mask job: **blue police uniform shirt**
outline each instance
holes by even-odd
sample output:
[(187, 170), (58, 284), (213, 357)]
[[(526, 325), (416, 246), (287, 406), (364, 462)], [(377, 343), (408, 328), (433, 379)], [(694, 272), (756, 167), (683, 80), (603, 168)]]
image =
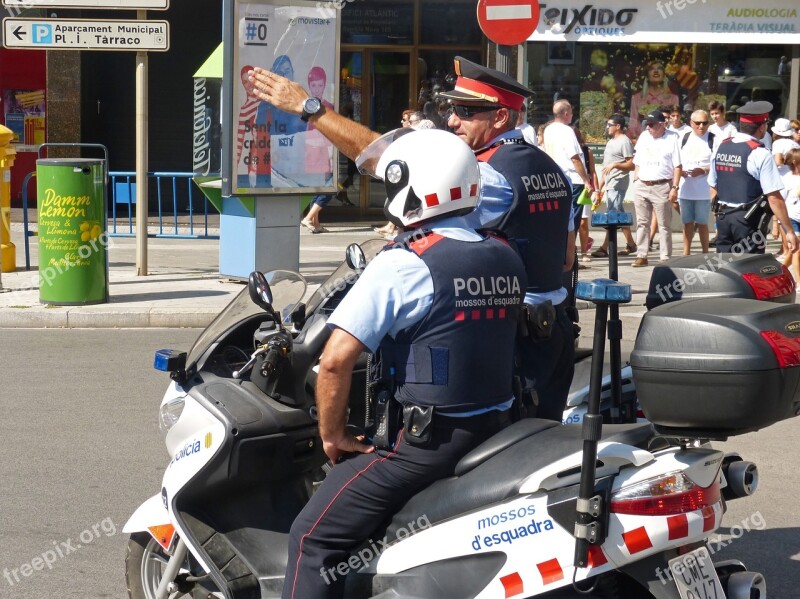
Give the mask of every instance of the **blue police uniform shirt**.
[[(486, 162), (479, 161), (480, 175), (480, 197), (476, 209), (471, 213), (462, 217), (468, 227), (473, 228), (481, 228), (503, 215), (511, 208), (513, 200), (513, 192), (510, 184), (506, 178)], [(565, 287), (558, 290), (542, 293), (526, 293), (524, 301), (530, 305), (536, 305), (549, 300), (556, 306), (566, 300), (568, 293)], [(522, 138), (520, 131), (515, 129), (504, 133), (492, 139), (491, 144), (503, 139)], [(574, 231), (574, 223), (571, 217), (568, 224), (568, 232)]]
[[(748, 173), (760, 182), (764, 194), (768, 194), (772, 192), (784, 189), (783, 183), (771, 153), (764, 146), (753, 150), (749, 155), (746, 166)], [(715, 168), (715, 155), (711, 157), (710, 171), (707, 178), (709, 186), (717, 188), (717, 174)], [(732, 139), (732, 143), (743, 143), (750, 140), (760, 141), (749, 135), (742, 133), (736, 133)]]
[[(342, 329), (356, 338), (372, 352), (376, 352), (381, 341), (387, 335), (394, 337), (401, 331), (422, 320), (429, 312), (433, 301), (434, 287), (429, 269), (417, 255), (409, 251), (383, 251), (371, 261), (358, 280), (329, 317), (328, 326)], [(464, 227), (463, 218), (452, 217), (439, 220), (427, 228), (442, 236), (462, 241), (479, 241), (484, 238), (472, 229)], [(448, 414), (449, 417), (465, 417), (493, 410), (503, 411), (510, 408), (514, 398), (510, 398), (507, 402), (459, 414)]]

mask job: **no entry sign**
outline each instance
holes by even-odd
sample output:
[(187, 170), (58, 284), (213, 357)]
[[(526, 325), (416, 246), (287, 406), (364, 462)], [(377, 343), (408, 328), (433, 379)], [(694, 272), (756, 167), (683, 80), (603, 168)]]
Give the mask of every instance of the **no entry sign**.
[(479, 25), (484, 34), (492, 41), (500, 45), (516, 45), (525, 42), (535, 30), (539, 19), (539, 5), (537, 0), (479, 0), (477, 8), (477, 16)]

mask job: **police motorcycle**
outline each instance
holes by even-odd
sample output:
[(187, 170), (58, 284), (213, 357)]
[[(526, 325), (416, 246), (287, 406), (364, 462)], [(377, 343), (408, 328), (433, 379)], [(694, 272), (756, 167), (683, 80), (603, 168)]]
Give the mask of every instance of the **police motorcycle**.
[[(320, 573), (321, 577), (346, 577), (348, 597), (398, 598), (593, 597), (684, 599), (691, 597), (766, 598), (765, 580), (736, 560), (714, 563), (704, 544), (721, 523), (727, 501), (754, 494), (759, 479), (756, 465), (713, 449), (703, 442), (753, 431), (800, 413), (800, 307), (755, 301), (700, 299), (670, 303), (645, 315), (631, 360), (641, 406), (649, 423), (603, 425), (598, 419), (602, 358), (593, 369), (588, 427), (564, 426), (534, 418), (519, 420), (462, 458), (452, 477), (437, 481), (410, 499), (388, 522), (377, 522), (367, 541), (346, 561)], [(160, 405), (160, 419), (170, 457), (160, 491), (142, 504), (123, 527), (129, 536), (126, 575), (130, 598), (199, 597), (278, 597), (282, 588), (290, 525), (329, 468), (318, 437), (314, 399), (316, 361), (326, 338), (327, 313), (352, 283), (340, 268), (303, 310), (298, 303), (306, 291), (302, 276), (286, 271), (252, 274), (248, 285), (200, 336), (188, 354), (163, 349), (156, 353), (156, 367), (170, 373), (172, 382)], [(363, 427), (371, 419), (364, 378), (351, 386), (350, 424)], [(618, 283), (594, 282), (586, 295), (599, 305), (630, 300)], [(595, 327), (595, 357), (602, 357), (605, 329)], [(356, 271), (364, 267), (364, 255), (352, 248), (349, 263)], [(725, 389), (714, 397), (702, 391), (712, 384)], [(354, 377), (366, 377), (363, 363)], [(708, 334), (691, 335), (700, 327)]]

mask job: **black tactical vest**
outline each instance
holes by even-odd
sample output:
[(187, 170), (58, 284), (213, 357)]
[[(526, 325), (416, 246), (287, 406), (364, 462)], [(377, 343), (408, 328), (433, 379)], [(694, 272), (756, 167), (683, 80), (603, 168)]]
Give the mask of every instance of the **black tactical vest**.
[(511, 398), (514, 343), (518, 319), (526, 285), (525, 273), (520, 259), (507, 242), (492, 237), (476, 242), (459, 241), (428, 232), (422, 238), (418, 230), (399, 237), (388, 251), (414, 251), (430, 270), (434, 289), (433, 303), (429, 312), (421, 321), (399, 333), (395, 338), (385, 337), (378, 350), (378, 372), (384, 381), (391, 380), (397, 400), (406, 405), (437, 406), (442, 413), (463, 412), (504, 402)]
[(715, 156), (715, 169), (717, 177), (717, 190), (720, 201), (729, 205), (737, 205), (750, 203), (764, 194), (760, 182), (747, 171), (747, 160), (753, 150), (764, 146), (755, 140), (749, 140), (743, 143), (735, 143), (729, 139), (720, 143)]
[(511, 208), (503, 215), (485, 226), (500, 230), (518, 250), (524, 262), (528, 279), (528, 291), (536, 293), (555, 291), (562, 287), (562, 273), (567, 251), (567, 230), (571, 214), (572, 186), (557, 164), (543, 151), (519, 140), (509, 140), (476, 153), (478, 160), (489, 164), (509, 181), (513, 192), (513, 202)]

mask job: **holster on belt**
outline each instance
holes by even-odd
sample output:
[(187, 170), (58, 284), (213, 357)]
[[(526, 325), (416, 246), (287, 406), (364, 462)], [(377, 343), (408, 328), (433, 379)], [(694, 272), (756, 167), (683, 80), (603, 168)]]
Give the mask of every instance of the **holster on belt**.
[(410, 444), (416, 446), (426, 446), (430, 442), (434, 426), (434, 415), (435, 409), (431, 406), (427, 406), (405, 405), (403, 409), (404, 433), (404, 439)]
[(766, 196), (761, 196), (749, 207), (744, 215), (745, 221), (752, 227), (760, 231), (765, 237), (768, 230), (769, 223), (773, 215), (773, 213)]
[(712, 201), (711, 204), (711, 210), (714, 215), (718, 215), (720, 211), (720, 208), (719, 195), (716, 195)]
[(522, 308), (519, 329), (520, 337), (535, 340), (545, 340), (551, 337), (553, 328), (556, 318), (556, 311), (550, 299), (534, 306), (524, 304)]

